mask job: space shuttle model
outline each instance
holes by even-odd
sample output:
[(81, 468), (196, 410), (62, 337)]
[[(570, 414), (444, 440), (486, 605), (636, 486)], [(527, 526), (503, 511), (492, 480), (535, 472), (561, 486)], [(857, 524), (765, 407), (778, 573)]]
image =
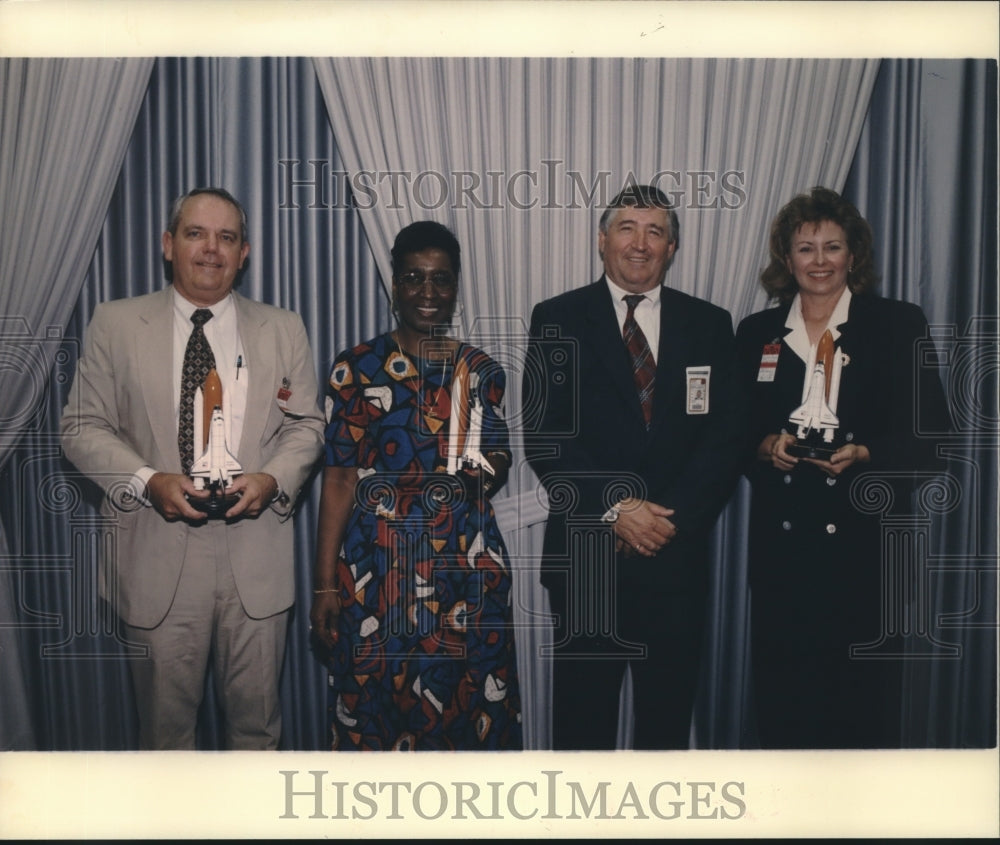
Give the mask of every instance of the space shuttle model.
[(220, 494), (231, 485), (233, 477), (242, 473), (242, 467), (229, 450), (227, 444), (226, 419), (224, 411), (221, 381), (216, 370), (212, 368), (207, 375), (203, 386), (195, 394), (194, 455), (200, 455), (193, 463), (189, 474), (197, 490), (209, 489)]
[(803, 388), (803, 403), (790, 413), (788, 421), (797, 426), (796, 443), (788, 451), (801, 456), (827, 458), (837, 449), (833, 444), (835, 432), (839, 427), (839, 419), (836, 414), (841, 373), (846, 356), (839, 350), (835, 349), (831, 332), (826, 330), (816, 345), (811, 348)]
[(475, 372), (470, 372), (464, 360), (460, 360), (452, 380), (452, 410), (449, 421), (449, 431), (447, 473), (454, 475), (461, 469), (468, 467), (482, 469), (490, 475), (495, 475), (494, 469), (481, 452), (481, 443), (483, 419), (483, 409), (482, 402), (478, 394), (479, 374)]

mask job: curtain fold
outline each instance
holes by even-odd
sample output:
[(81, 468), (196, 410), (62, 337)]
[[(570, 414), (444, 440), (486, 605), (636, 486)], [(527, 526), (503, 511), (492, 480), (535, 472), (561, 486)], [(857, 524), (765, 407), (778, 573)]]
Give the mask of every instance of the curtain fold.
[[(153, 61), (148, 59), (40, 59), (0, 58), (0, 229), (0, 396), (4, 397), (0, 418), (0, 467), (4, 467), (17, 444), (33, 433), (35, 443), (51, 444), (53, 434), (38, 430), (38, 421), (47, 397), (47, 377), (58, 357), (67, 354), (60, 341), (78, 292), (110, 198)], [(0, 523), (0, 675), (5, 683), (0, 709), (0, 750), (33, 748), (36, 743), (20, 633), (24, 611), (20, 577), (21, 545), (17, 535), (8, 540), (5, 528)]]
[(917, 59), (883, 63), (873, 95), (871, 108), (844, 191), (872, 224), (882, 294), (921, 305), (928, 318), (943, 365), (941, 372), (951, 407), (954, 429), (950, 434), (924, 430), (948, 459), (947, 476), (928, 487), (912, 509), (915, 526), (926, 520), (928, 544), (915, 561), (915, 574), (927, 584), (916, 607), (905, 675), (904, 741), (911, 747), (990, 747), (996, 744), (996, 683), (998, 455), (998, 373), (1000, 369), (997, 270), (997, 66), (995, 62)]
[[(315, 58), (314, 62), (347, 170), (367, 187), (371, 201), (359, 210), (383, 278), (388, 279), (389, 249), (396, 231), (417, 217), (432, 218), (453, 227), (466, 255), (460, 296), (464, 306), (456, 331), (492, 354), (508, 370), (508, 416), (516, 433), (527, 322), (534, 302), (596, 279), (600, 272), (595, 239), (599, 212), (626, 181), (656, 181), (677, 203), (681, 227), (680, 248), (666, 283), (724, 306), (738, 319), (764, 304), (754, 282), (765, 254), (770, 217), (794, 193), (820, 183), (840, 188), (857, 142), (879, 62), (870, 60), (505, 59)], [(537, 579), (539, 532), (529, 530), (543, 515), (530, 471), (517, 456), (508, 489), (499, 496), (515, 501), (502, 512), (511, 521), (501, 524), (519, 572), (518, 645), (529, 747), (546, 748), (547, 666), (538, 656), (547, 636), (544, 593)], [(728, 667), (708, 666), (708, 712), (726, 711), (723, 725), (700, 724), (698, 744), (708, 748), (737, 744), (741, 693), (734, 701)], [(717, 612), (715, 636), (727, 644), (743, 642), (742, 616)], [(742, 567), (716, 557), (721, 596), (740, 592), (728, 582)], [(708, 652), (722, 653), (718, 639)]]
[[(5, 325), (15, 320), (34, 333), (66, 324), (95, 244), (152, 67), (152, 59), (0, 59), (0, 91), (2, 95), (2, 122), (0, 126), (0, 212), (5, 223), (0, 233), (0, 309)], [(0, 394), (14, 398), (28, 393), (29, 374), (5, 367), (0, 373)], [(40, 373), (49, 371), (56, 350), (46, 345), (37, 358)]]
[[(963, 646), (963, 659), (911, 663), (905, 728), (915, 745), (983, 747), (995, 744), (997, 277), (996, 248), (996, 64), (991, 62), (527, 59), (161, 59), (153, 61), (0, 60), (0, 210), (0, 396), (0, 749), (115, 750), (136, 747), (128, 663), (133, 654), (95, 598), (96, 548), (114, 535), (100, 500), (60, 457), (57, 432), (80, 341), (96, 302), (158, 290), (164, 283), (159, 238), (170, 199), (195, 184), (222, 183), (248, 204), (252, 247), (243, 293), (300, 312), (307, 326), (321, 383), (338, 351), (389, 328), (388, 249), (397, 228), (421, 216), (455, 227), (465, 254), (458, 331), (488, 349), (509, 371), (508, 416), (516, 433), (525, 324), (535, 301), (590, 281), (600, 273), (595, 230), (600, 208), (629, 176), (658, 182), (679, 204), (682, 246), (667, 283), (730, 308), (735, 321), (764, 305), (756, 278), (765, 258), (768, 221), (793, 194), (820, 182), (843, 191), (873, 223), (885, 294), (918, 302), (933, 323), (963, 339), (946, 373), (960, 431), (946, 443), (962, 498), (931, 526), (936, 635)], [(694, 739), (698, 748), (750, 747), (754, 739), (745, 644), (747, 617), (744, 549), (749, 501), (742, 483), (713, 536), (712, 617)], [(517, 571), (518, 633), (528, 747), (545, 748), (551, 735), (550, 672), (539, 654), (551, 633), (537, 569), (546, 506), (523, 465), (495, 504)], [(309, 648), (307, 624), (319, 488), (312, 484), (296, 519), (296, 603), (281, 686), (287, 749), (321, 749), (325, 732), (326, 673)], [(220, 734), (209, 684), (202, 747), (215, 747)], [(71, 129), (74, 119), (90, 133), (110, 133), (95, 143)], [(109, 66), (142, 80), (113, 83)], [(129, 84), (135, 96), (132, 122), (124, 119)], [(104, 160), (119, 143), (120, 170)], [(47, 149), (54, 166), (35, 160)]]
[[(307, 59), (160, 58), (153, 62), (147, 91), (125, 136), (124, 159), (113, 174), (111, 203), (97, 214), (92, 245), (82, 258), (80, 295), (65, 294), (64, 341), (70, 352), (79, 346), (96, 303), (161, 289), (166, 283), (160, 241), (170, 202), (186, 189), (205, 184), (223, 185), (247, 206), (251, 252), (239, 289), (247, 296), (297, 311), (305, 321), (321, 384), (337, 351), (387, 328), (390, 313), (358, 219), (342, 191), (334, 198), (335, 176), (342, 167), (312, 66)], [(137, 730), (128, 664), (137, 654), (121, 635), (114, 614), (96, 597), (97, 546), (115, 541), (115, 521), (96, 490), (59, 456), (58, 423), (76, 362), (72, 354), (57, 365), (44, 392), (48, 401), (38, 425), (48, 438), (46, 450), (14, 449), (3, 482), (0, 511), (26, 558), (18, 562), (24, 605), (36, 614), (21, 620), (21, 635), (29, 657), (23, 673), (33, 690), (37, 748), (65, 750), (124, 750), (136, 748)], [(308, 620), (318, 489), (310, 483), (305, 492), (295, 524), (296, 601), (280, 688), (285, 728), (282, 748), (321, 749), (325, 734), (326, 672), (308, 646)], [(206, 684), (199, 748), (218, 748), (222, 735), (211, 681)]]

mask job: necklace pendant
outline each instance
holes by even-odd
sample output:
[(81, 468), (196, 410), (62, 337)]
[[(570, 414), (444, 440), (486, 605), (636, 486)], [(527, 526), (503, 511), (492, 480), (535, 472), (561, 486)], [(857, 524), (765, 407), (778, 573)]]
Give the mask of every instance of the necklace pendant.
[(432, 418), (440, 422), (446, 419), (447, 415), (443, 412), (439, 406), (444, 390), (443, 386), (438, 389), (429, 403), (421, 403), (422, 410), (427, 417)]
[(423, 416), (423, 421), (427, 431), (433, 435), (437, 435), (442, 429), (444, 425), (444, 421), (434, 416), (425, 413)]

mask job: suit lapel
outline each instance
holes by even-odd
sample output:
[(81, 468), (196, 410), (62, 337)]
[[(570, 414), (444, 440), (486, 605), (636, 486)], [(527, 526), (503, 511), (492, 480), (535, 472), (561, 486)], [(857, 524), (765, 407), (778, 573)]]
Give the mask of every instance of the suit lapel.
[(686, 360), (687, 336), (683, 312), (667, 287), (662, 287), (661, 291), (660, 308), (660, 327), (653, 409), (652, 429), (658, 428), (669, 416), (671, 409), (675, 410), (684, 407), (685, 374), (679, 365)]
[(857, 345), (860, 339), (867, 337), (874, 327), (869, 325), (871, 316), (867, 301), (863, 295), (853, 295), (849, 306), (848, 317), (847, 321), (839, 326), (841, 334), (840, 345), (850, 354), (850, 347)]
[(876, 365), (874, 361), (868, 360), (874, 356), (872, 340), (887, 331), (887, 327), (873, 325), (869, 299), (862, 295), (854, 295), (850, 303), (847, 321), (839, 326), (841, 334), (837, 346), (849, 357), (842, 374), (838, 402), (838, 412), (843, 414), (845, 407), (849, 412), (854, 408), (872, 404), (872, 398), (861, 395), (866, 390), (867, 380), (860, 377), (865, 371), (873, 372)]
[(156, 447), (161, 453), (164, 466), (171, 466), (175, 472), (180, 472), (180, 458), (177, 443), (177, 426), (174, 404), (179, 389), (173, 382), (173, 353), (174, 297), (172, 285), (150, 298), (146, 306), (138, 315), (139, 327), (134, 336), (134, 347), (132, 351), (138, 364), (141, 393)]
[(779, 357), (775, 374), (773, 390), (781, 396), (780, 407), (787, 406), (790, 410), (799, 406), (803, 400), (801, 395), (804, 384), (806, 364), (783, 339), (793, 331), (785, 325), (792, 305), (788, 303), (775, 308), (770, 315), (770, 321), (765, 327), (765, 333), (761, 338), (760, 356), (764, 355), (764, 346), (776, 342), (780, 343)]
[(279, 378), (276, 372), (276, 363), (279, 359), (274, 332), (267, 330), (267, 320), (250, 300), (233, 293), (237, 310), (239, 334), (246, 357), (249, 376), (249, 382), (245, 414), (238, 456), (238, 460), (246, 465), (256, 458), (274, 391)]

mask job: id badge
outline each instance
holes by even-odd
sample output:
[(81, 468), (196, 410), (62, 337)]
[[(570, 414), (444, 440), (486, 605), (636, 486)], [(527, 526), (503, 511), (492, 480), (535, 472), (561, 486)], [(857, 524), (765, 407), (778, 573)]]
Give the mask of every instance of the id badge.
[(759, 382), (773, 382), (775, 378), (777, 364), (780, 351), (780, 344), (776, 343), (764, 344), (757, 380)]
[(709, 390), (711, 370), (711, 365), (686, 367), (687, 387), (687, 414), (692, 415), (709, 413)]

